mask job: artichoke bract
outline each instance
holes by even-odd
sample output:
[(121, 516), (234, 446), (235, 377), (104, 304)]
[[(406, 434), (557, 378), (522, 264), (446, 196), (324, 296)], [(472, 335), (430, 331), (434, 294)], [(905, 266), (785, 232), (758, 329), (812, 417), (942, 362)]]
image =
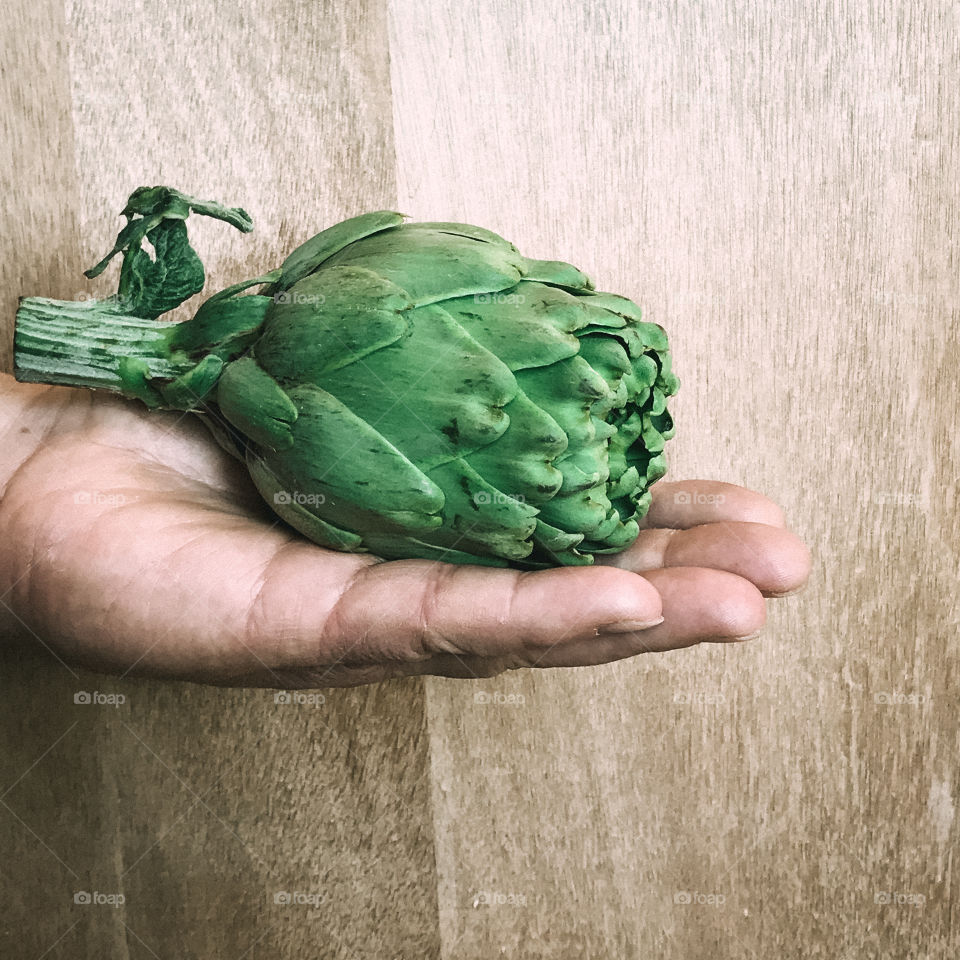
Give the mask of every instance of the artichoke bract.
[(459, 223), (410, 223), (399, 213), (379, 210), (338, 223), (297, 247), (277, 269), (213, 295), (184, 323), (165, 322), (157, 318), (203, 288), (204, 268), (188, 242), (185, 221), (191, 212), (219, 218), (247, 232), (253, 226), (245, 210), (200, 201), (164, 186), (135, 190), (123, 211), (128, 221), (111, 252), (86, 275), (97, 276), (116, 253), (123, 256), (118, 294), (105, 300), (57, 301), (33, 296), (21, 299), (15, 334), (15, 373), (18, 379), (114, 390), (156, 408), (187, 410), (202, 416), (221, 445), (245, 462), (260, 494), (279, 516), (317, 544), (343, 551), (368, 551), (386, 559), (413, 558), (526, 568), (592, 563), (595, 555), (620, 551), (633, 543), (650, 502), (650, 486), (665, 473), (664, 446), (675, 430), (665, 402), (678, 388), (664, 331), (626, 297), (596, 291), (588, 277), (569, 263), (525, 258), (509, 241), (486, 229)]

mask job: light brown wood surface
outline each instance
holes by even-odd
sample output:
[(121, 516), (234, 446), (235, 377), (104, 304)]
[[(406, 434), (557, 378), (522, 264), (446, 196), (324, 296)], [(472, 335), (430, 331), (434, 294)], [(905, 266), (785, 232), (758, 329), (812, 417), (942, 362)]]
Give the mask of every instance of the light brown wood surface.
[[(274, 704), (273, 693), (100, 678), (11, 647), (0, 654), (0, 882), (2, 958), (410, 958), (924, 958), (960, 955), (956, 894), (960, 524), (957, 519), (960, 210), (960, 16), (954, 3), (707, 3), (281, 2), (203, 5), (13, 0), (3, 27), (0, 312), (9, 332), (18, 293), (75, 297), (109, 289), (110, 276), (89, 285), (80, 274), (104, 252), (121, 202), (140, 183), (168, 183), (248, 208), (257, 226), (249, 237), (200, 221), (193, 232), (214, 286), (251, 274), (321, 227), (367, 209), (393, 208), (421, 219), (465, 220), (498, 230), (530, 255), (572, 260), (603, 288), (628, 294), (670, 332), (681, 382), (669, 475), (726, 479), (770, 494), (813, 549), (816, 569), (804, 594), (772, 604), (762, 641), (649, 656), (604, 668), (518, 673), (486, 681), (413, 680), (326, 694), (323, 705)], [(125, 894), (122, 909), (74, 905), (78, 890)], [(77, 690), (125, 694), (117, 709), (74, 705)], [(319, 906), (274, 904), (279, 891), (322, 895)]]

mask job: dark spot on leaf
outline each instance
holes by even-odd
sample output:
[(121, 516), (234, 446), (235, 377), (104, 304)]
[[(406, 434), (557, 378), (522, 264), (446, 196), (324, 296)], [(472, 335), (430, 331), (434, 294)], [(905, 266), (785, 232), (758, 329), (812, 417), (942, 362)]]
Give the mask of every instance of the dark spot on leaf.
[(451, 443), (456, 444), (459, 442), (460, 433), (457, 418), (452, 419), (451, 423), (441, 429), (442, 433), (447, 436)]
[(476, 511), (480, 511), (480, 506), (477, 502), (477, 498), (472, 491), (470, 484), (470, 479), (464, 475), (459, 476), (459, 484), (467, 496), (468, 501), (471, 507)]
[(595, 389), (595, 385), (585, 379), (581, 379), (578, 384), (578, 390), (581, 395), (593, 397), (597, 398), (603, 395)]

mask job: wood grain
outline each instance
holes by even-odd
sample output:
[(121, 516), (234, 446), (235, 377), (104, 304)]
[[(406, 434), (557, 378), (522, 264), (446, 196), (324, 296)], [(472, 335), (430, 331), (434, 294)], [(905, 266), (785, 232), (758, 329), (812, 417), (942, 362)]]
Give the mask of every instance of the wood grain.
[[(957, 10), (933, 4), (459, 4), (395, 2), (390, 9), (400, 207), (417, 216), (461, 218), (496, 228), (534, 256), (570, 258), (605, 288), (626, 292), (670, 331), (681, 381), (670, 476), (722, 478), (768, 492), (814, 549), (817, 567), (806, 594), (775, 605), (763, 641), (740, 647), (699, 649), (572, 673), (526, 674), (468, 685), (439, 680), (428, 682), (444, 956), (633, 957), (949, 957), (957, 953), (958, 931), (951, 907), (958, 779), (955, 703), (957, 628), (956, 422), (958, 189)], [(475, 704), (476, 690), (508, 702)]]
[[(103, 253), (125, 194), (142, 182), (168, 182), (248, 208), (257, 228), (247, 237), (201, 221), (194, 234), (215, 286), (249, 274), (319, 227), (367, 209), (393, 208), (423, 219), (466, 220), (500, 231), (529, 255), (572, 260), (605, 288), (633, 296), (670, 333), (681, 383), (670, 475), (739, 482), (773, 496), (815, 553), (815, 572), (804, 594), (772, 604), (763, 640), (738, 647), (705, 647), (594, 669), (518, 673), (486, 681), (408, 681), (325, 695), (323, 705), (275, 704), (270, 693), (101, 678), (68, 670), (44, 654), (3, 648), (0, 712), (6, 748), (0, 756), (0, 955), (26, 960), (94, 955), (124, 958), (624, 958), (954, 958), (960, 949), (954, 882), (960, 738), (956, 708), (960, 564), (957, 365), (960, 360), (960, 20), (955, 5), (935, 0), (692, 4), (368, 0), (347, 6), (282, 0), (255, 5), (14, 0), (3, 28), (2, 315), (8, 332), (19, 292), (69, 297), (102, 289), (79, 275)], [(124, 892), (124, 908), (94, 911), (73, 905), (74, 891)], [(123, 693), (127, 703), (107, 710), (72, 703), (77, 690)], [(324, 895), (317, 909), (274, 904), (280, 891)]]
[[(73, 958), (321, 958), (440, 956), (423, 685), (413, 680), (353, 691), (326, 691), (323, 704), (276, 704), (272, 692), (209, 689), (187, 684), (116, 680), (68, 670), (51, 658), (4, 649), (0, 706), (6, 747), (0, 760), (0, 857), (5, 918), (0, 927), (0, 956), (14, 960)], [(366, 210), (394, 206), (396, 192), (385, 12), (383, 4), (270, 3), (253, 6), (107, 3), (17, 4), (7, 32), (20, 90), (7, 86), (7, 100), (25, 105), (1, 114), (15, 141), (16, 180), (3, 182), (18, 246), (2, 259), (5, 330), (20, 291), (76, 298), (109, 289), (116, 272), (89, 285), (80, 274), (109, 247), (126, 194), (141, 183), (170, 183), (197, 195), (243, 204), (255, 219), (255, 233), (244, 236), (200, 222), (190, 230), (214, 289), (256, 273), (320, 227)], [(123, 908), (74, 905), (75, 892), (125, 896)], [(75, 692), (124, 695), (119, 707), (73, 704)], [(302, 903), (277, 904), (282, 893)], [(53, 163), (50, 143), (64, 154)], [(38, 81), (29, 66), (43, 65)]]

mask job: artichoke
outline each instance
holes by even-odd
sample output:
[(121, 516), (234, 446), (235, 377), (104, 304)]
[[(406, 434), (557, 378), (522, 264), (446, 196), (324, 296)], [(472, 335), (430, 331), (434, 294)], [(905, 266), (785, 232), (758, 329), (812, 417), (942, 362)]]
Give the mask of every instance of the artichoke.
[(280, 517), (317, 544), (343, 551), (369, 551), (385, 559), (411, 558), (526, 568), (592, 563), (595, 555), (621, 551), (636, 539), (653, 483), (665, 474), (664, 443), (675, 432), (665, 399), (677, 391), (665, 332), (626, 297), (595, 291), (589, 278), (567, 262), (527, 259), (511, 243), (489, 230), (460, 223), (410, 223), (393, 211), (371, 212), (336, 224), (296, 248), (277, 269), (213, 295), (184, 323), (158, 321), (159, 316), (203, 289), (204, 268), (188, 242), (185, 221), (191, 212), (219, 218), (246, 232), (253, 226), (245, 210), (203, 202), (163, 186), (135, 190), (122, 212), (128, 220), (111, 252), (85, 275), (97, 276), (115, 254), (123, 253), (118, 294), (105, 300), (58, 301), (35, 297), (21, 299), (15, 335), (15, 373), (18, 379), (114, 390), (155, 407), (191, 411), (202, 417), (222, 446), (244, 461), (260, 494)]

